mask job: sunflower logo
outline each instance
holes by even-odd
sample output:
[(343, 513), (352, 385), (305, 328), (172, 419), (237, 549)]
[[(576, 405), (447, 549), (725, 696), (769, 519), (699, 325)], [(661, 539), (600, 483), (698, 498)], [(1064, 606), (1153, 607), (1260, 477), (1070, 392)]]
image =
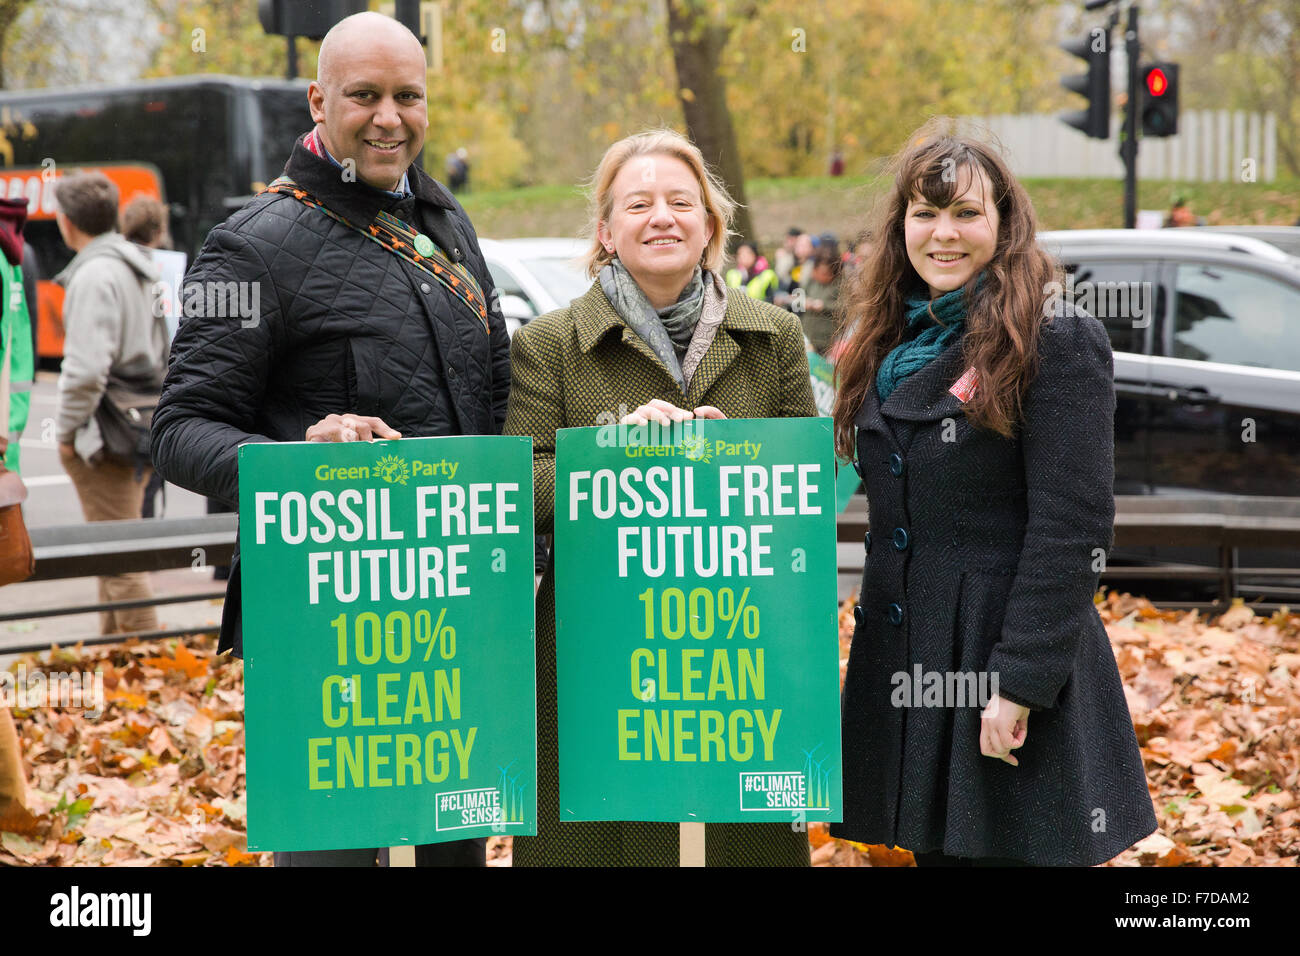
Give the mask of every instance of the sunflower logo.
[(387, 455), (378, 460), (374, 467), (374, 473), (388, 483), (406, 484), (410, 474), (406, 461), (402, 458), (392, 455)]
[(678, 444), (684, 455), (688, 460), (695, 461), (709, 462), (712, 454), (711, 444), (708, 439), (700, 435), (693, 435), (682, 439)]

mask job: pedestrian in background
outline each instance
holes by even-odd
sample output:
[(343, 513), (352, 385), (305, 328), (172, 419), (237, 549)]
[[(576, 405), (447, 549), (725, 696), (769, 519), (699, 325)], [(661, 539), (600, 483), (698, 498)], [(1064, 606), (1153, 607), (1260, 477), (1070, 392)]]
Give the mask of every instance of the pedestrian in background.
[[(844, 820), (829, 829), (837, 838), (911, 849), (919, 865), (1097, 865), (1117, 855), (1157, 827), (1141, 758), (1111, 646), (1094, 604), (1100, 564), (1113, 540), (1113, 390), (1110, 342), (1101, 322), (1048, 295), (1061, 270), (1039, 247), (1030, 199), (999, 156), (980, 142), (946, 135), (937, 125), (917, 132), (894, 164), (894, 186), (877, 212), (872, 255), (848, 294), (848, 314), (859, 323), (838, 364), (834, 428), (839, 455), (856, 459), (867, 493), (871, 527), (843, 696)], [(953, 696), (929, 694), (935, 680)]]
[[(167, 207), (155, 197), (142, 195), (134, 198), (123, 207), (119, 217), (119, 229), (126, 239), (146, 249), (170, 249), (172, 245)], [(161, 475), (155, 470), (151, 475), (143, 496), (141, 516), (146, 518), (161, 517), (166, 507), (165, 492), (165, 483)], [(161, 496), (161, 506), (155, 508), (155, 501)]]
[(159, 200), (150, 196), (140, 195), (128, 202), (122, 209), (120, 215), (120, 230), (125, 238), (147, 248), (172, 249), (167, 207)]
[(779, 285), (779, 281), (775, 272), (760, 253), (756, 245), (749, 241), (743, 241), (735, 249), (735, 267), (727, 271), (725, 281), (729, 287), (743, 289), (750, 297), (771, 303)]
[(793, 250), (795, 262), (791, 270), (791, 279), (792, 287), (797, 287), (806, 280), (811, 270), (811, 264), (816, 251), (816, 240), (811, 234), (803, 233), (794, 239)]
[(31, 330), (34, 318), (30, 311), (26, 294), (25, 253), (31, 248), (24, 240), (24, 230), (28, 212), (26, 199), (0, 199), (0, 299), (0, 346), (9, 369), (9, 412), (7, 421), (0, 421), (3, 432), (0, 437), (8, 439), (7, 451), (0, 453), (0, 462), (11, 471), (20, 472), (20, 450), (19, 439), (28, 419), (34, 378), (35, 345)]
[[(145, 252), (116, 232), (119, 197), (117, 187), (101, 173), (84, 173), (61, 178), (55, 186), (56, 220), (64, 241), (76, 256), (54, 280), (66, 288), (64, 304), (65, 341), (55, 428), (61, 463), (73, 482), (87, 522), (140, 518), (143, 495), (153, 468), (106, 447), (101, 422), (113, 412), (100, 406), (114, 400), (114, 392), (158, 395), (167, 368), (168, 334), (156, 286), (160, 274)], [(147, 573), (101, 575), (98, 588), (101, 602), (149, 599), (152, 595)], [(101, 611), (101, 634), (155, 631), (158, 620), (153, 606)]]
[[(803, 341), (794, 316), (724, 285), (719, 274), (735, 203), (708, 169), (698, 148), (679, 133), (662, 129), (627, 137), (608, 148), (593, 177), (591, 240), (586, 269), (596, 282), (568, 307), (535, 319), (516, 332), (512, 344), (512, 384), (505, 433), (532, 437), (534, 457), (535, 521), (539, 534), (553, 531), (556, 430), (597, 424), (613, 403), (636, 409), (623, 420), (636, 425), (692, 419), (799, 417), (816, 416)], [(513, 838), (514, 866), (599, 865), (678, 865), (679, 825), (659, 822), (560, 822), (559, 804), (554, 556), (537, 594), (538, 834)], [(707, 824), (706, 865), (810, 865), (807, 834), (782, 823)]]
[(784, 282), (774, 297), (774, 304), (786, 309), (795, 309), (794, 291), (802, 287), (811, 276), (813, 258), (816, 252), (816, 241), (812, 235), (807, 233), (801, 233), (793, 239), (791, 246), (793, 261), (788, 280)]
[(463, 146), (447, 155), (446, 162), (447, 186), (455, 195), (467, 190), (468, 186), (470, 170), (468, 160), (468, 152)]
[[(20, 472), (20, 439), (28, 419), (33, 375), (33, 345), (29, 330), (30, 319), (23, 289), (23, 230), (27, 214), (27, 199), (0, 199), (0, 311), (0, 386), (4, 391), (0, 396), (0, 476), (6, 471)], [(21, 744), (9, 707), (0, 704), (0, 818), (16, 807), (26, 808), (26, 780), (21, 758)], [(0, 508), (8, 505), (11, 491), (19, 500), (12, 505), (19, 508), (24, 491), (20, 482), (11, 476), (0, 481)], [(26, 553), (25, 546), (6, 553), (4, 547), (20, 545), (17, 541), (0, 536), (0, 559), (17, 557), (14, 552)]]
[(794, 252), (795, 243), (799, 236), (803, 234), (803, 230), (796, 226), (788, 228), (783, 244), (774, 252), (773, 267), (776, 272), (782, 288), (787, 288), (791, 281), (791, 272), (796, 263)]
[(1206, 225), (1206, 220), (1202, 217), (1197, 216), (1191, 209), (1185, 197), (1179, 196), (1174, 199), (1164, 223), (1165, 228), (1189, 227)]
[(838, 333), (837, 316), (840, 294), (842, 260), (832, 248), (823, 248), (815, 255), (807, 282), (802, 287), (803, 292), (802, 311), (795, 310), (801, 320), (804, 332), (817, 354), (826, 355)]
[(29, 319), (33, 361), (37, 366), (40, 360), (38, 327), (40, 314), (38, 288), (37, 283), (44, 276), (38, 253), (35, 248), (24, 238), (23, 242), (22, 267), (24, 296)]
[(872, 236), (868, 230), (863, 230), (855, 239), (849, 256), (845, 263), (855, 270), (860, 268), (866, 261), (872, 250)]

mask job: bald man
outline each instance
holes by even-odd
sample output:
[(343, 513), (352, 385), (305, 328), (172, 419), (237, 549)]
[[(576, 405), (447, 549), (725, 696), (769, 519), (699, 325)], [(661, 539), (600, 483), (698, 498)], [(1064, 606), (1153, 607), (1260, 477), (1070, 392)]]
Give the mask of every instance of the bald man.
[[(185, 312), (172, 348), (171, 365), (153, 422), (152, 451), (156, 467), (169, 481), (236, 507), (238, 499), (237, 450), (244, 442), (331, 441), (501, 433), (510, 383), (508, 339), (474, 229), (460, 204), (417, 163), (428, 123), (425, 61), (421, 44), (404, 26), (369, 11), (344, 19), (327, 34), (321, 46), (317, 78), (307, 91), (314, 127), (298, 139), (281, 178), (209, 234), (184, 283)], [(485, 840), (417, 847), (417, 865), (485, 865)], [(227, 589), (219, 648), (243, 656), (238, 548)], [(375, 849), (276, 854), (276, 865), (374, 865)]]

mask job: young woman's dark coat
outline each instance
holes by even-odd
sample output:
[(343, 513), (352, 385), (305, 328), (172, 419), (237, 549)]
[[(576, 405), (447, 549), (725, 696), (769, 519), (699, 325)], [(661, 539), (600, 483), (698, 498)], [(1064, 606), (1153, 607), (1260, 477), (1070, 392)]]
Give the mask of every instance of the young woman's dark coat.
[[(1039, 370), (1026, 395), (1023, 424), (1012, 439), (970, 425), (951, 387), (963, 374), (960, 340), (900, 384), (882, 405), (873, 387), (856, 419), (858, 460), (868, 495), (871, 528), (843, 699), (844, 821), (830, 832), (846, 839), (966, 857), (1006, 857), (1038, 865), (1093, 865), (1111, 858), (1156, 829), (1152, 803), (1116, 663), (1093, 599), (1113, 527), (1113, 392), (1111, 347), (1099, 321), (1066, 307), (1041, 328)], [(987, 690), (1030, 708), (1026, 744), (1015, 751), (1019, 767), (980, 754), (979, 674)], [(934, 673), (956, 693), (959, 673), (974, 674), (977, 693), (962, 706), (930, 706), (902, 695), (919, 681)]]

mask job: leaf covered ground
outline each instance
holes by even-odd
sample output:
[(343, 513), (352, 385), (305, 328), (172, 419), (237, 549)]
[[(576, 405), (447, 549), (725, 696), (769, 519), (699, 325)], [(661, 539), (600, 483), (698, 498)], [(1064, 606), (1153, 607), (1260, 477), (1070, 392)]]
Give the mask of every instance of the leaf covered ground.
[[(11, 667), (56, 672), (102, 670), (106, 702), (98, 718), (74, 708), (15, 709), (29, 780), (28, 812), (11, 808), (0, 816), (0, 865), (270, 866), (270, 854), (246, 852), (242, 662), (212, 654), (213, 637), (181, 641), (130, 643), (32, 654)], [(1108, 864), (1114, 866), (1297, 866), (1300, 850), (1300, 615), (1284, 611), (1265, 618), (1240, 605), (1208, 621), (1196, 612), (1160, 611), (1144, 599), (1111, 593), (1099, 605), (1121, 673), (1159, 822), (1159, 831)], [(911, 866), (909, 851), (833, 840), (819, 823), (808, 831), (815, 866)], [(846, 601), (840, 612), (841, 673), (847, 663), (853, 604)], [(510, 839), (496, 836), (488, 844), (489, 866), (510, 865)]]
[[(1142, 754), (1158, 822), (1158, 831), (1108, 863), (1112, 866), (1298, 866), (1300, 850), (1300, 614), (1283, 611), (1264, 618), (1239, 603), (1217, 618), (1207, 619), (1198, 612), (1160, 611), (1145, 599), (1112, 592), (1099, 599), (1098, 609), (1110, 637)], [(913, 866), (911, 854), (904, 850), (854, 844), (830, 838), (821, 824), (810, 831), (814, 865)], [(853, 600), (840, 610), (841, 681), (846, 668), (853, 627)]]

